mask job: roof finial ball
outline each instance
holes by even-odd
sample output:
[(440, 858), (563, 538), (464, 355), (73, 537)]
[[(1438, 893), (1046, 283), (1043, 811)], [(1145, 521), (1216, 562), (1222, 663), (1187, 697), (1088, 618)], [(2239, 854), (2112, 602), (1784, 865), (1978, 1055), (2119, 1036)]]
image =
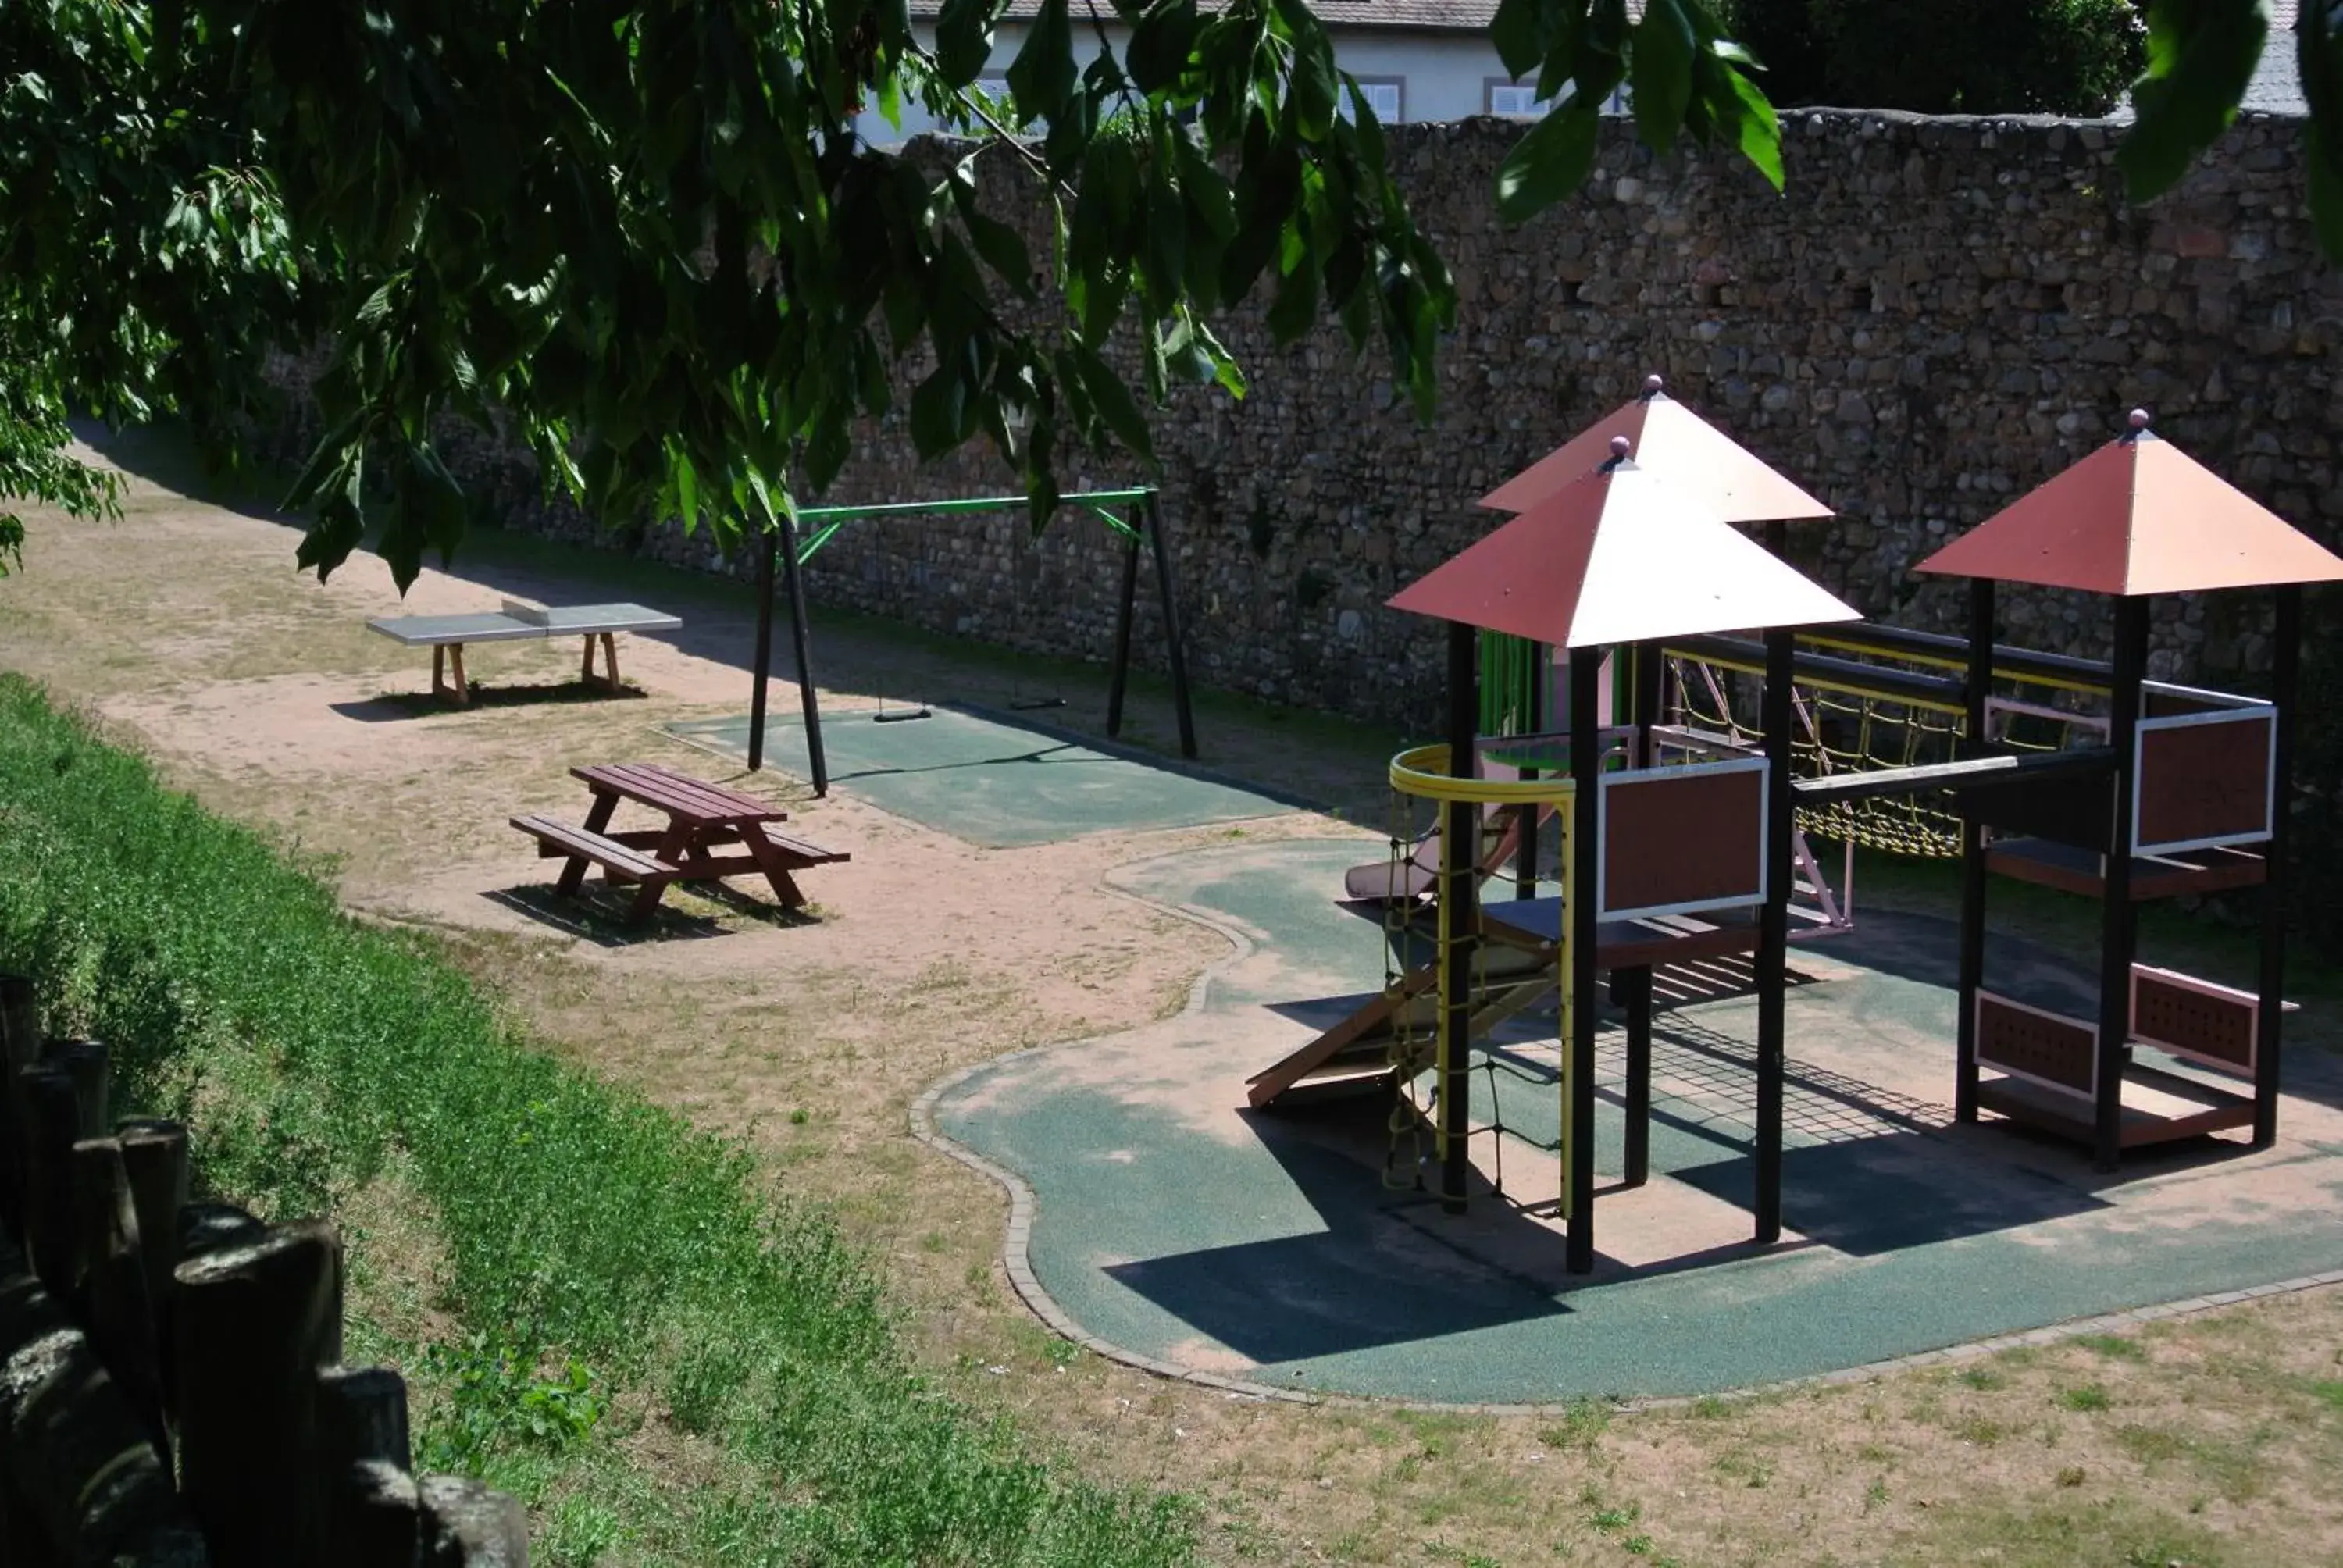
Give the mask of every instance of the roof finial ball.
[(1623, 463), (1629, 459), (1632, 448), (1632, 443), (1629, 437), (1624, 434), (1613, 437), (1610, 445), (1613, 463)]
[(2151, 421), (2151, 416), (2146, 408), (2135, 407), (2129, 411), (2127, 417), (2128, 427), (2134, 432), (2146, 431)]
[(1664, 377), (1657, 374), (1650, 374), (1644, 380), (1644, 392), (1647, 397), (1658, 396), (1664, 389)]

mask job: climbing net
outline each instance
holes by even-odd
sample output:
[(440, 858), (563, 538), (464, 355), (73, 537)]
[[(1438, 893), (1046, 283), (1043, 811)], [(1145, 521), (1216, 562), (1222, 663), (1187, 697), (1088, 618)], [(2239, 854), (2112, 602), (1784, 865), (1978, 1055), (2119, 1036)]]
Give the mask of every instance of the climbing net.
[[(1802, 779), (1951, 761), (1966, 728), (1966, 713), (1955, 705), (1800, 685), (1794, 697), (1793, 771)], [(1914, 858), (1957, 858), (1961, 848), (1960, 819), (1940, 795), (1918, 792), (1796, 808), (1795, 826), (1807, 835)], [(1756, 708), (1751, 696), (1737, 689), (1737, 671), (1685, 658), (1672, 658), (1673, 687), (1684, 721), (1743, 745), (1762, 745), (1763, 731), (1746, 719)], [(2104, 739), (2105, 719), (2054, 706), (2011, 698), (1995, 698), (1986, 704), (1993, 740), (2016, 749), (2050, 751), (2066, 748), (2078, 729)]]

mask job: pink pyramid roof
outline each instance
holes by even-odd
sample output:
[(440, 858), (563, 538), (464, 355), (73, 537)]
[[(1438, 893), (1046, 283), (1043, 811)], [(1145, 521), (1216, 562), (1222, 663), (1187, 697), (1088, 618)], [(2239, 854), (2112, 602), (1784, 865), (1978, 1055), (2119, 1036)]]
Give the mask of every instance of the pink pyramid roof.
[(1829, 518), (1830, 509), (1664, 392), (1659, 377), (1649, 377), (1644, 395), (1621, 407), (1480, 500), (1480, 506), (1521, 513), (1610, 458), (1613, 439), (1624, 435), (1641, 464), (1665, 471), (1671, 480), (1701, 496), (1724, 521), (1745, 522)]
[(2121, 597), (2343, 579), (2343, 560), (2147, 429), (2146, 414), (2134, 412), (2130, 433), (2097, 449), (1918, 564), (1916, 570), (2090, 591)]
[(1859, 614), (1727, 524), (1698, 493), (1652, 469), (1622, 459), (1588, 471), (1426, 575), (1389, 601), (1392, 607), (1564, 647), (1593, 647), (1704, 633), (1857, 620)]

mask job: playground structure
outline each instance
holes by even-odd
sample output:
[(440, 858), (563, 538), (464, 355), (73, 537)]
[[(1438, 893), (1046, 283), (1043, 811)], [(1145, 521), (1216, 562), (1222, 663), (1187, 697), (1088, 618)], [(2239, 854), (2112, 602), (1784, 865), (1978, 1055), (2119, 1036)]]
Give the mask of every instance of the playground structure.
[[(1470, 1082), (1473, 1030), (1495, 1010), (1517, 1007), (1542, 970), (1562, 993), (1564, 1212), (1571, 1269), (1592, 1269), (1597, 976), (1607, 971), (1629, 1004), (1629, 1182), (1638, 1181), (1639, 1108), (1649, 1112), (1650, 968), (1674, 959), (1753, 953), (1761, 976), (1785, 967), (1791, 855), (1787, 770), (1789, 628), (1857, 618), (1854, 611), (1734, 529), (1704, 496), (1632, 460), (1632, 437), (1617, 433), (1603, 465), (1530, 501), (1526, 510), (1396, 597), (1392, 605), (1448, 622), (1449, 733), (1447, 746), (1404, 752), (1390, 769), (1395, 792), (1438, 803), (1442, 812), (1429, 960), (1390, 993), (1394, 1134), (1429, 1127), (1444, 1208), (1464, 1209), (1473, 1136)], [(1663, 641), (1734, 628), (1767, 629), (1769, 750), (1765, 757), (1721, 756), (1697, 737), (1668, 735), (1654, 721)], [(1568, 666), (1560, 729), (1507, 744), (1559, 743), (1568, 765), (1553, 778), (1495, 779), (1481, 776), (1480, 634), (1486, 630), (1559, 651)], [(1480, 810), (1551, 806), (1560, 821), (1564, 895), (1481, 901), (1473, 855)], [(1759, 1024), (1759, 1239), (1779, 1236), (1783, 1021), (1778, 984)], [(1325, 1035), (1255, 1081), (1253, 1102), (1263, 1105), (1339, 1068)], [(1605, 656), (1636, 649), (1635, 702), (1627, 725), (1605, 729), (1599, 717)], [(1427, 1042), (1413, 1026), (1426, 990), (1436, 990), (1435, 1026)], [(1486, 952), (1514, 978), (1500, 995), (1487, 985)], [(1427, 1103), (1414, 1101), (1413, 1085), (1428, 1070), (1433, 1083)]]
[[(2136, 412), (2128, 433), (1938, 552), (1917, 569), (1971, 578), (1967, 638), (1861, 625), (1845, 606), (1755, 615), (1689, 556), (1621, 572), (1636, 555), (1594, 500), (1656, 463), (1626, 460), (1634, 428), (1709, 464), (1690, 477), (1665, 469), (1673, 526), (1755, 497), (1789, 512), (1805, 492), (1753, 479), (1754, 458), (1665, 397), (1655, 380), (1633, 402), (1489, 498), (1526, 510), (1390, 601), (1449, 621), (1449, 743), (1403, 753), (1390, 769), (1395, 799), (1440, 804), (1435, 833), (1393, 836), (1392, 869), (1380, 885), (1353, 872), (1348, 894), (1382, 897), (1395, 960), (1383, 995), (1252, 1081), (1256, 1108), (1371, 1087), (1391, 1093), (1393, 1142), (1430, 1131), (1443, 1208), (1464, 1208), (1471, 1137), (1473, 1039), (1558, 989), (1567, 1268), (1592, 1269), (1594, 1048), (1598, 973), (1626, 1012), (1625, 1185), (1645, 1181), (1653, 968), (1676, 960), (1754, 951), (1757, 1012), (1755, 1240), (1780, 1238), (1784, 958), (1794, 886), (1831, 899), (1803, 836), (1865, 843), (1963, 860), (1956, 1118), (1975, 1122), (1982, 1111), (2087, 1145), (2100, 1171), (2117, 1170), (2125, 1149), (2247, 1128), (2257, 1149), (2276, 1138), (2283, 961), (2283, 837), (2303, 582), (2343, 579), (2343, 562), (2161, 441)], [(2098, 1016), (2066, 1018), (1988, 989), (1983, 968), (1989, 872), (2097, 898), (2103, 909)], [(2149, 682), (2145, 671), (2150, 596), (2247, 587), (2276, 589), (2276, 650), (2268, 700)], [(2137, 962), (2137, 900), (2255, 885), (2264, 887), (2260, 975), (2251, 992)], [(2001, 581), (2097, 592), (2115, 598), (2114, 657), (2104, 663), (1996, 645), (1993, 585)], [(1488, 684), (1519, 689), (1518, 649), (1475, 639), (1476, 628), (1525, 638), (1534, 694), (1551, 660), (1568, 672), (1561, 729), (1540, 729), (1537, 701), (1490, 700)], [(1533, 824), (1493, 836), (1487, 812), (1559, 814), (1559, 897), (1536, 899)], [(1514, 899), (1482, 901), (1507, 848), (1518, 859)], [(1559, 774), (1503, 778), (1505, 761), (1564, 757)], [(1634, 543), (1663, 557), (1688, 541), (1659, 523)], [(1614, 456), (1567, 478), (1599, 435)], [(1754, 722), (1737, 681), (1762, 678)], [(1605, 677), (1604, 645), (1623, 644), (1616, 681)], [(1778, 550), (1784, 518), (1766, 518), (1765, 538)], [(1770, 554), (1767, 566), (1828, 599)], [(1630, 722), (1604, 725), (1606, 697)]]
[[(777, 575), (789, 599), (793, 648), (810, 774), (816, 796), (827, 795), (830, 781), (819, 698), (810, 667), (811, 647), (802, 568), (843, 529), (854, 522), (881, 518), (951, 517), (1031, 508), (1025, 497), (994, 497), (801, 508), (779, 516), (776, 528), (758, 552), (758, 618), (747, 761), (750, 771), (762, 769)], [(1081, 508), (1098, 517), (1124, 544), (1106, 720), (1108, 737), (1120, 737), (1128, 680), (1142, 547), (1151, 554), (1182, 758), (1194, 759), (1198, 751), (1178, 604), (1158, 490), (1151, 487), (1069, 494), (1060, 498), (1058, 506)], [(876, 715), (880, 719), (924, 718), (922, 708)], [(800, 539), (800, 523), (813, 530)]]

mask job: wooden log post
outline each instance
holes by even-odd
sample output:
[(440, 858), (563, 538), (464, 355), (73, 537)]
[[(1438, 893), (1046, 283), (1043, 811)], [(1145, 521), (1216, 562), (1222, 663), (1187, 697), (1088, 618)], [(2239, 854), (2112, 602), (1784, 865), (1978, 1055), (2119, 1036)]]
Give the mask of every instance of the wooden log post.
[(24, 1209), (22, 1161), (17, 1073), (39, 1060), (43, 1044), (35, 984), (29, 977), (0, 973), (0, 1225), (21, 1235)]
[(73, 1144), (106, 1134), (108, 1052), (97, 1042), (72, 1040), (52, 1043), (40, 1061), (17, 1075), (25, 1179), (25, 1241), (35, 1271), (52, 1293), (69, 1306), (76, 1301), (82, 1274), (81, 1230), (73, 1187)]
[[(85, 1335), (64, 1323), (60, 1310), (31, 1275), (25, 1255), (12, 1243), (0, 1238), (0, 1297), (9, 1303), (0, 1332), (0, 1462), (11, 1484), (12, 1563), (106, 1563), (202, 1562), (167, 1470)], [(42, 1556), (25, 1550), (36, 1543), (47, 1550)]]
[(84, 1329), (159, 1455), (168, 1459), (156, 1327), (149, 1294), (142, 1236), (118, 1136), (78, 1141), (72, 1149), (74, 1191), (80, 1232), (78, 1249), (83, 1271), (81, 1302)]
[(319, 1536), (317, 1372), (340, 1359), (343, 1253), (332, 1225), (313, 1220), (275, 1228), (257, 1239), (183, 1261), (177, 1268), (174, 1315), (176, 1409), (183, 1491), (217, 1559), (225, 1563), (311, 1563)]
[(332, 1561), (354, 1568), (415, 1568), (421, 1549), (423, 1520), (420, 1492), (412, 1474), (406, 1384), (392, 1369), (333, 1367), (317, 1373), (317, 1413), (324, 1537), (333, 1550)]
[(528, 1520), (518, 1501), (468, 1477), (431, 1476), (418, 1483), (425, 1511), (424, 1568), (526, 1568), (528, 1558)]
[(176, 1121), (136, 1118), (119, 1122), (116, 1130), (140, 1238), (140, 1255), (156, 1345), (160, 1389), (166, 1398), (169, 1388), (169, 1307), (174, 1271), (181, 1255), (180, 1216), (188, 1201), (190, 1173), (187, 1130)]

